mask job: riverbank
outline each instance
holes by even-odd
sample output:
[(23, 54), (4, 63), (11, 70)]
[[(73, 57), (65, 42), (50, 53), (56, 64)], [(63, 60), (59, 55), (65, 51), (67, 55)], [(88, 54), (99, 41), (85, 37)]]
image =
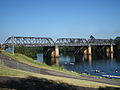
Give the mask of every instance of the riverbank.
[[(76, 81), (73, 79), (61, 78), (59, 77), (46, 75), (38, 74), (30, 72), (23, 71), (9, 68), (10, 67), (7, 67), (2, 64), (0, 64), (0, 90), (12, 89), (17, 90), (47, 90), (49, 89), (54, 90), (58, 89), (56, 90), (69, 90), (67, 89), (72, 90), (80, 89), (85, 90), (83, 89), (87, 90), (85, 89), (90, 90), (88, 89), (93, 90), (91, 89), (96, 90), (95, 88), (98, 88), (95, 86), (93, 86), (94, 88), (92, 88), (87, 85), (86, 87), (79, 83), (78, 83), (77, 79)], [(75, 83), (73, 84), (70, 82), (74, 81)], [(83, 80), (82, 82), (84, 82)]]
[(119, 89), (118, 86), (114, 85), (103, 84), (101, 83), (94, 82), (88, 81), (77, 79), (73, 79), (61, 77), (52, 76), (48, 75), (36, 74), (37, 73), (28, 72), (20, 70), (13, 69), (3, 65), (4, 64), (0, 64), (0, 90), (12, 89), (17, 90), (49, 90), (47, 89), (53, 90), (57, 90), (55, 89), (60, 90), (98, 90), (99, 87), (99, 90), (101, 90), (101, 86), (102, 88), (103, 86), (104, 90), (108, 90), (104, 88), (106, 88), (106, 85), (108, 89), (109, 86), (109, 88), (113, 88), (113, 90), (117, 88), (118, 89)]
[(24, 55), (17, 53), (13, 56), (12, 54), (5, 51), (2, 51), (2, 53), (8, 56), (9, 57), (10, 57), (16, 61), (18, 61), (25, 64), (38, 68), (40, 68), (44, 69), (57, 71), (68, 74), (79, 76), (90, 77), (88, 76), (95, 78), (104, 78), (106, 77), (95, 76), (88, 74), (82, 74), (75, 72), (66, 70), (64, 67), (63, 67), (49, 66), (43, 63), (39, 62), (38, 61)]
[[(1, 52), (5, 54), (2, 54), (1, 59), (5, 62), (3, 63), (9, 66), (10, 67), (11, 65), (11, 67), (16, 69), (17, 68), (21, 70), (32, 72), (42, 74), (40, 75), (46, 76), (47, 74), (47, 77), (52, 77), (53, 80), (56, 76), (57, 77), (56, 81), (57, 80), (63, 81), (67, 83), (67, 82), (71, 82), (72, 85), (74, 81), (76, 84), (76, 80), (78, 84), (79, 82), (78, 86), (79, 84), (81, 85), (82, 83), (84, 88), (85, 87), (89, 85), (91, 88), (92, 86), (92, 88), (97, 86), (97, 88), (101, 86), (111, 86), (112, 84), (113, 88), (115, 86), (119, 87), (120, 86), (119, 83), (120, 85), (120, 80), (105, 79), (105, 78), (94, 77), (79, 75), (74, 75), (66, 73), (60, 72), (57, 71), (52, 69), (52, 68), (47, 68), (49, 67), (51, 66), (43, 67), (45, 66), (35, 64), (36, 63), (40, 63), (33, 60), (31, 62), (30, 58), (29, 58), (25, 56), (20, 54), (20, 57), (19, 54), (16, 54), (14, 57), (12, 54), (5, 52)], [(73, 81), (67, 81), (69, 80), (71, 80), (72, 79)], [(23, 65), (23, 61), (25, 62)], [(66, 79), (64, 78), (67, 78), (67, 80)], [(18, 60), (19, 58), (19, 62)], [(6, 56), (7, 55), (9, 56)], [(8, 62), (10, 63), (7, 63)], [(33, 65), (34, 64), (34, 67)], [(59, 78), (61, 79), (58, 79)], [(92, 84), (94, 85), (91, 85)]]
[(41, 68), (49, 70), (53, 70), (66, 73), (69, 74), (75, 75), (79, 75), (81, 74), (71, 71), (67, 71), (69, 70), (64, 69), (64, 67), (63, 67), (49, 66), (43, 63), (39, 62), (38, 61), (24, 55), (17, 53), (13, 56), (11, 53), (4, 51), (2, 51), (2, 55), (3, 54), (15, 60), (16, 61), (20, 61), (18, 62), (24, 63), (28, 65), (33, 66), (37, 68)]

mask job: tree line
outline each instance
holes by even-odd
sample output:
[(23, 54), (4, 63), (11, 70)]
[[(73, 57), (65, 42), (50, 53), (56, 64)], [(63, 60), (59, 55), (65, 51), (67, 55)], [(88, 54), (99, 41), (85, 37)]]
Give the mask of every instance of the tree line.
[(40, 47), (31, 47), (19, 46), (20, 47), (15, 47), (15, 53), (20, 53), (27, 56), (32, 58), (35, 59), (37, 58), (36, 54), (37, 56), (37, 53), (41, 53), (43, 49)]

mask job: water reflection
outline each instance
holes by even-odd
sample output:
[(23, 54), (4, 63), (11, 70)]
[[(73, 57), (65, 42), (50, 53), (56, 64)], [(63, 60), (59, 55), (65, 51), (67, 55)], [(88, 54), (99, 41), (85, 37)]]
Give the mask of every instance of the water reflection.
[[(99, 53), (95, 55), (74, 55), (73, 53), (69, 53), (67, 54), (62, 54), (61, 53), (60, 58), (52, 58), (44, 57), (44, 59), (42, 54), (37, 54), (37, 60), (41, 62), (45, 63), (49, 65), (64, 66), (66, 69), (80, 73), (86, 73), (88, 74), (100, 76), (105, 75), (120, 75), (120, 57), (118, 54), (119, 57), (116, 57), (116, 59), (112, 57), (114, 56), (113, 53), (109, 54), (99, 54)], [(96, 70), (99, 71), (101, 72), (96, 72)]]
[(109, 59), (113, 60), (114, 58), (113, 53), (106, 53), (106, 57)]
[(57, 58), (53, 57), (51, 58), (52, 60), (52, 65), (59, 66), (59, 61), (60, 61), (58, 57)]

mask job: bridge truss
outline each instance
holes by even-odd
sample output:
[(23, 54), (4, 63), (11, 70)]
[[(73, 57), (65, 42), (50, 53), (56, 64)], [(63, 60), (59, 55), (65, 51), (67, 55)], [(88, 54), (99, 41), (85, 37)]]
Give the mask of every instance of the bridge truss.
[(57, 46), (55, 45), (60, 46), (89, 46), (89, 45), (93, 46), (97, 45), (95, 46), (106, 45), (104, 46), (109, 45), (115, 45), (115, 44), (114, 40), (110, 39), (89, 39), (87, 40), (83, 38), (58, 38), (55, 43), (52, 38), (36, 37), (10, 37), (4, 42), (3, 46), (5, 46), (9, 47), (13, 45), (14, 43), (14, 46), (22, 46), (20, 45), (30, 47), (45, 46), (43, 47), (48, 46)]
[(22, 46), (20, 45), (30, 47), (45, 46), (54, 46), (55, 44), (53, 40), (51, 39), (53, 38), (36, 37), (9, 37), (5, 42), (3, 45), (8, 46), (12, 46), (14, 44), (16, 46)]
[(80, 38), (58, 38), (55, 43), (57, 44), (55, 45), (62, 46), (87, 46), (88, 45), (88, 41), (86, 39)]
[(88, 43), (91, 45), (95, 45), (93, 46), (100, 45), (98, 46), (102, 45), (106, 45), (104, 46), (109, 45), (115, 45), (115, 43), (113, 39), (88, 39)]

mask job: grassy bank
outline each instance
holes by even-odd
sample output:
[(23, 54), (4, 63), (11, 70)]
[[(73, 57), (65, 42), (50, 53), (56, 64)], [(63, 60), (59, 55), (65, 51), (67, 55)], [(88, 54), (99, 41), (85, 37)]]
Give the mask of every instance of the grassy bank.
[(65, 83), (69, 85), (77, 86), (84, 87), (95, 88), (104, 87), (108, 86), (106, 87), (120, 87), (120, 86), (106, 84), (95, 82), (87, 81), (78, 79), (74, 79), (59, 77), (47, 75), (37, 74), (33, 73), (20, 70), (12, 69), (7, 67), (2, 64), (0, 64), (0, 76), (14, 77), (14, 78), (18, 77), (16, 78), (22, 78), (35, 77), (39, 79), (40, 78), (45, 79), (49, 81), (51, 81), (51, 80), (58, 84)]
[[(67, 74), (69, 74), (79, 76), (81, 75), (88, 76), (101, 78), (105, 78), (106, 77), (95, 76), (87, 74), (82, 74), (75, 72), (66, 70), (64, 67), (50, 66), (47, 65), (43, 63), (37, 61), (33, 59), (22, 54), (17, 53), (16, 52), (14, 56), (12, 53), (11, 53), (4, 51), (2, 51), (2, 53), (12, 58), (13, 59), (26, 64), (39, 68), (45, 68), (43, 69), (53, 70), (66, 73)], [(118, 78), (118, 80), (119, 80), (119, 79)]]
[(14, 55), (12, 55), (12, 54), (5, 51), (2, 51), (2, 53), (12, 58), (13, 58), (13, 59), (26, 64), (39, 68), (49, 69), (50, 70), (54, 70), (66, 73), (74, 75), (79, 75), (81, 74), (71, 71), (67, 71), (69, 70), (64, 69), (64, 67), (63, 67), (49, 66), (45, 64), (39, 62), (31, 58), (21, 54), (17, 53)]

